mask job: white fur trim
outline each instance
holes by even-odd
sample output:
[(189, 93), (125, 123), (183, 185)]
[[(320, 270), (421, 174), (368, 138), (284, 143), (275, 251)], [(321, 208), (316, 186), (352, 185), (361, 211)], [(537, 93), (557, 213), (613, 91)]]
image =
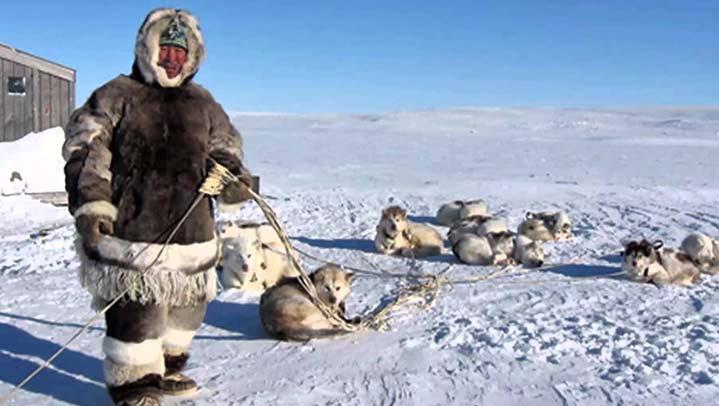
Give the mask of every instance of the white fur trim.
[[(104, 253), (120, 254), (124, 252), (118, 246), (131, 246), (136, 249), (146, 244), (135, 243), (104, 235), (100, 239), (106, 243), (100, 251), (102, 257), (117, 262), (116, 264), (97, 262), (86, 257), (79, 238), (76, 242), (76, 248), (81, 260), (79, 275), (80, 282), (94, 297), (93, 303), (97, 304), (112, 300), (123, 293), (131, 300), (142, 304), (151, 303), (182, 307), (195, 305), (213, 300), (216, 294), (217, 276), (214, 267), (218, 257), (218, 247), (216, 238), (208, 242), (188, 245), (170, 244), (154, 267), (144, 270), (155, 259), (148, 252), (158, 255), (158, 246), (151, 247), (139, 257), (137, 262), (129, 264), (128, 259), (121, 256), (104, 257)], [(109, 250), (108, 246), (121, 241), (123, 242)]]
[(117, 208), (114, 205), (107, 201), (97, 200), (99, 201), (94, 201), (83, 204), (79, 208), (75, 210), (74, 217), (77, 218), (83, 215), (87, 215), (110, 218), (112, 222), (116, 221), (118, 212)]
[(159, 339), (147, 339), (140, 343), (125, 342), (111, 337), (104, 337), (102, 345), (103, 353), (111, 360), (115, 363), (127, 365), (147, 365), (157, 360), (158, 356), (162, 356), (162, 341)]
[[(145, 81), (149, 83), (157, 82), (161, 87), (176, 87), (181, 85), (186, 78), (196, 73), (204, 58), (204, 42), (197, 19), (188, 12), (169, 8), (161, 8), (151, 12), (138, 33), (135, 50), (136, 61)], [(159, 57), (159, 39), (165, 27), (164, 21), (168, 21), (176, 16), (188, 27), (187, 49), (187, 60), (180, 74), (172, 79), (168, 78), (164, 69), (157, 65)]]
[(187, 351), (196, 333), (196, 330), (184, 330), (172, 328), (167, 328), (162, 337), (163, 347), (166, 353), (173, 355), (179, 355)]
[(101, 258), (125, 265), (130, 269), (143, 270), (152, 265), (152, 271), (182, 271), (188, 273), (192, 273), (198, 270), (206, 269), (208, 264), (214, 266), (219, 256), (220, 243), (217, 237), (205, 242), (190, 244), (170, 244), (166, 245), (151, 243), (130, 241), (107, 235), (101, 235), (97, 246), (97, 250)]
[(164, 375), (165, 369), (164, 357), (161, 355), (150, 363), (143, 365), (128, 365), (116, 363), (109, 359), (105, 359), (103, 365), (105, 380), (108, 386), (119, 386), (137, 381), (147, 375), (154, 374)]

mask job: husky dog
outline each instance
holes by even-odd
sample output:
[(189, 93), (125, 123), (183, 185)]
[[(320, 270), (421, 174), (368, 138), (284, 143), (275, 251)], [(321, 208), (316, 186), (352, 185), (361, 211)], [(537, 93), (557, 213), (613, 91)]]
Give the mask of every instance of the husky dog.
[(480, 199), (476, 200), (464, 201), (459, 213), (459, 219), (467, 218), (472, 216), (481, 215), (489, 215), (489, 205), (483, 200)]
[(651, 243), (645, 239), (640, 241), (632, 241), (626, 244), (622, 255), (624, 259), (622, 268), (630, 278), (636, 281), (652, 283), (659, 285), (679, 285), (688, 286), (697, 282), (700, 278), (700, 271), (687, 254), (671, 249), (665, 249), (662, 240)]
[(383, 210), (380, 221), (376, 228), (376, 235), (374, 241), (377, 251), (383, 254), (411, 257), (422, 257), (442, 254), (443, 249), (443, 241), (440, 234), (433, 228), (424, 224), (410, 222), (407, 218), (407, 211), (397, 206), (392, 206)]
[(513, 257), (515, 261), (529, 267), (541, 267), (544, 263), (544, 252), (541, 243), (530, 239), (525, 236), (519, 235), (515, 237), (515, 247), (513, 253)]
[(448, 232), (447, 237), (453, 246), (464, 234), (472, 234), (480, 236), (486, 235), (490, 233), (498, 233), (507, 232), (508, 228), (504, 220), (488, 216), (477, 215), (462, 219), (453, 225)]
[(686, 253), (699, 268), (702, 273), (713, 275), (719, 274), (719, 241), (703, 234), (690, 234), (682, 243), (680, 249)]
[[(315, 338), (327, 337), (344, 333), (344, 330), (337, 329), (315, 304), (296, 278), (288, 278), (265, 291), (260, 300), (260, 318), (264, 329), (273, 338), (282, 340), (305, 341)], [(350, 284), (353, 274), (344, 271), (333, 265), (327, 265), (315, 271), (310, 277), (322, 301), (347, 322), (356, 324), (360, 321), (357, 317), (351, 320), (345, 318), (345, 301), (350, 293)]]
[(482, 199), (466, 201), (458, 200), (442, 205), (438, 211), (436, 217), (438, 224), (450, 227), (458, 221), (465, 218), (478, 215), (487, 216), (489, 213), (489, 208), (486, 202)]
[(573, 234), (571, 221), (567, 213), (563, 211), (557, 212), (540, 212), (538, 213), (528, 212), (525, 219), (520, 225), (518, 229), (518, 233), (527, 237), (535, 241), (557, 241), (568, 240), (572, 238)]
[(524, 236), (518, 236), (510, 232), (502, 232), (500, 233), (491, 233), (481, 236), (469, 233), (462, 235), (453, 247), (453, 252), (460, 262), (475, 265), (508, 265), (516, 263), (520, 263), (528, 267), (541, 267), (544, 262), (544, 253), (540, 243), (529, 239)]
[(218, 269), (221, 283), (225, 289), (236, 288), (250, 292), (261, 293), (267, 288), (275, 284), (284, 277), (296, 276), (295, 272), (291, 270), (284, 252), (284, 247), (274, 229), (267, 223), (247, 223), (239, 224), (229, 223), (220, 227), (220, 237), (222, 241), (222, 258)]

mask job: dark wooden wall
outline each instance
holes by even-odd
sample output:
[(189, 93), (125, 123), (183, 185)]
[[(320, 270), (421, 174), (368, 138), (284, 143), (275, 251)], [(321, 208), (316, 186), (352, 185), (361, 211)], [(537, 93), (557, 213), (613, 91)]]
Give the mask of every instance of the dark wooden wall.
[[(0, 141), (13, 141), (23, 137), (26, 133), (39, 131), (58, 126), (65, 126), (75, 105), (75, 87), (73, 82), (57, 77), (45, 72), (0, 57), (0, 82), (1, 87), (0, 102)], [(25, 86), (26, 92), (24, 96), (8, 94), (8, 80), (9, 76), (20, 76), (25, 77)]]

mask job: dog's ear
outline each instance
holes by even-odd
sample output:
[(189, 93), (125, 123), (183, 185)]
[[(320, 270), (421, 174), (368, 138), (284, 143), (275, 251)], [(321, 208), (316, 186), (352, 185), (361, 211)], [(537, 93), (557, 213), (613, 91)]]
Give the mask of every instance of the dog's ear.
[(663, 241), (661, 240), (656, 240), (655, 242), (654, 240), (653, 247), (656, 251), (657, 250), (661, 249), (664, 245)]
[(345, 274), (345, 278), (348, 283), (354, 278), (355, 274), (356, 273), (350, 272), (346, 272)]
[(525, 216), (525, 217), (527, 220), (534, 219), (536, 217), (534, 212), (528, 211)]
[(400, 214), (402, 218), (406, 219), (408, 215), (407, 210), (405, 209), (400, 209)]
[(636, 241), (632, 240), (624, 240), (626, 241), (622, 241), (623, 249), (619, 254), (621, 257), (625, 257), (628, 252), (637, 250), (639, 244)]

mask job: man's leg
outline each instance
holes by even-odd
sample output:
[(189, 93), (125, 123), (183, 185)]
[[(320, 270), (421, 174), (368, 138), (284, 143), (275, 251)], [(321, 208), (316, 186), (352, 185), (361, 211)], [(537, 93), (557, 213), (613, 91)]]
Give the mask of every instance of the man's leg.
[(157, 399), (157, 405), (162, 394), (161, 383), (165, 370), (162, 346), (162, 336), (166, 327), (167, 309), (157, 305), (144, 305), (134, 302), (119, 302), (106, 313), (107, 332), (103, 342), (103, 351), (106, 357), (104, 363), (105, 380), (110, 394), (115, 404), (122, 405), (144, 404), (151, 405)]
[(165, 366), (165, 376), (162, 387), (165, 394), (179, 396), (192, 395), (197, 389), (197, 384), (191, 379), (180, 373), (189, 359), (189, 348), (194, 335), (201, 325), (207, 309), (207, 303), (203, 302), (195, 306), (189, 307), (174, 307), (169, 309), (167, 327), (162, 338)]

